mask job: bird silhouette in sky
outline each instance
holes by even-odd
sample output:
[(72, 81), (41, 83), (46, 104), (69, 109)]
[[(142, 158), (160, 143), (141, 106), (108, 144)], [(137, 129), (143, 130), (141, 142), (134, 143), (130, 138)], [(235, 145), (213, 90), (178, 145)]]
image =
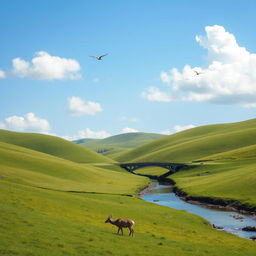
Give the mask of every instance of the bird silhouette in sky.
[(105, 57), (107, 54), (108, 56), (108, 53), (103, 55), (97, 56), (88, 56), (94, 58), (98, 60), (102, 60), (104, 56)]
[(193, 70), (196, 74), (197, 75), (204, 74), (201, 72), (199, 72), (195, 70)]

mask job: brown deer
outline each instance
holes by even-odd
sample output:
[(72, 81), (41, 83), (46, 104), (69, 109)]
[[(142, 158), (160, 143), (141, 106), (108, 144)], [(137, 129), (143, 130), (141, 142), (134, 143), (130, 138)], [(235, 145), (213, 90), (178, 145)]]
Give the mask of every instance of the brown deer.
[(112, 224), (113, 225), (117, 226), (118, 228), (117, 234), (119, 234), (120, 229), (122, 233), (123, 236), (123, 228), (128, 228), (130, 231), (129, 236), (133, 236), (134, 235), (134, 231), (133, 227), (135, 224), (135, 222), (133, 220), (129, 219), (124, 219), (120, 218), (116, 220), (112, 220), (112, 215), (110, 215), (105, 222), (105, 223), (109, 223), (108, 222)]

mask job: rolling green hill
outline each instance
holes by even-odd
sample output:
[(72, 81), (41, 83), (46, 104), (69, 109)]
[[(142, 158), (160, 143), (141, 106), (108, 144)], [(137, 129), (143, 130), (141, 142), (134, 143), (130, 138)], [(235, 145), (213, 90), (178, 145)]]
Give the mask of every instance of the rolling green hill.
[(27, 133), (23, 133), (13, 132), (5, 130), (0, 130), (0, 142), (3, 142), (20, 146), (55, 156), (69, 160), (79, 163), (110, 163), (114, 161), (108, 158), (98, 154), (81, 146), (65, 140), (58, 137), (40, 134)]
[[(214, 203), (220, 203), (226, 205), (232, 204), (251, 211), (256, 211), (256, 119), (235, 123), (204, 126), (195, 128), (162, 138), (122, 154), (115, 159), (121, 162), (150, 162), (154, 161), (173, 162), (179, 162), (187, 164), (194, 168), (182, 170), (168, 177), (175, 182), (178, 189), (194, 200), (207, 201)], [(138, 171), (140, 173), (149, 174), (162, 173), (146, 168)]]
[(102, 192), (115, 193), (116, 189), (120, 194), (120, 189), (124, 192), (130, 191), (134, 191), (133, 186), (139, 186), (139, 179), (137, 179), (137, 185), (135, 177), (121, 170), (120, 171), (110, 170), (116, 168), (116, 167), (109, 169), (108, 166), (102, 164), (97, 166), (89, 164), (80, 164), (43, 153), (18, 146), (1, 142), (0, 143), (0, 174), (3, 180), (13, 181), (37, 187), (57, 190), (70, 191), (97, 192)]
[[(116, 166), (111, 170), (112, 164), (90, 164), (78, 163), (27, 148), (4, 142), (0, 142), (0, 242), (0, 255), (21, 256), (26, 255), (35, 256), (39, 255), (60, 256), (64, 255), (73, 256), (85, 255), (96, 256), (101, 255), (130, 256), (135, 254), (139, 256), (160, 256), (167, 255), (194, 256), (195, 252), (201, 256), (245, 256), (255, 256), (256, 243), (227, 233), (218, 231), (212, 228), (207, 221), (197, 216), (181, 211), (145, 202), (136, 197), (126, 196), (128, 194), (134, 194), (148, 183), (147, 179), (127, 173)], [(124, 236), (116, 235), (116, 227), (104, 222), (109, 214), (113, 214), (114, 218), (123, 217), (128, 217), (135, 220), (135, 238), (128, 237), (127, 230), (124, 230)]]
[(115, 159), (120, 162), (160, 161), (181, 162), (188, 162), (198, 160), (202, 158), (206, 158), (210, 156), (234, 150), (243, 150), (244, 146), (245, 148), (256, 144), (256, 119), (246, 121), (237, 123), (211, 125), (198, 127), (181, 132), (168, 136), (159, 139), (123, 153), (116, 157)]
[(164, 135), (152, 133), (143, 133), (140, 132), (136, 133), (127, 133), (113, 136), (103, 139), (82, 139), (74, 142), (92, 150), (102, 153), (107, 156), (112, 158), (115, 155), (128, 149), (137, 147), (144, 144), (162, 137), (164, 137)]
[(238, 208), (256, 212), (256, 158), (253, 159), (239, 160), (213, 161), (207, 162), (202, 165), (198, 165), (189, 171), (182, 171), (168, 177), (175, 181), (177, 187), (195, 200), (212, 202), (218, 204), (222, 203), (225, 205), (231, 204)]

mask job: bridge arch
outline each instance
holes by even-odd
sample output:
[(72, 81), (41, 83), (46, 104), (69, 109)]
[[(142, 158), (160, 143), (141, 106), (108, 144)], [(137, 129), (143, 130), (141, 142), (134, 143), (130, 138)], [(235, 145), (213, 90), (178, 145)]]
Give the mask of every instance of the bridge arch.
[(178, 170), (186, 165), (178, 163), (159, 162), (141, 162), (139, 163), (124, 163), (120, 164), (120, 168), (121, 167), (125, 169), (129, 172), (134, 173), (134, 171), (141, 168), (155, 166), (164, 168), (169, 170), (168, 174), (169, 173), (174, 173), (178, 171)]

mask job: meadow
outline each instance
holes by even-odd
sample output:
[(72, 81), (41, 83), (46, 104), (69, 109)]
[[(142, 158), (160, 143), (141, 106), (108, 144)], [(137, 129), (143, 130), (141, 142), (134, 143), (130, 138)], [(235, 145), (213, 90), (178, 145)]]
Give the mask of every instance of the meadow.
[(123, 153), (128, 150), (132, 148), (135, 148), (144, 144), (146, 144), (154, 140), (159, 138), (164, 137), (164, 135), (152, 133), (146, 133), (139, 132), (135, 133), (129, 133), (121, 134), (113, 136), (103, 139), (82, 139), (74, 142), (86, 148), (88, 148), (92, 150), (97, 152), (101, 152), (104, 155), (109, 157), (110, 158), (114, 158), (122, 152)]
[[(61, 141), (62, 149), (58, 154), (51, 151), (51, 146), (47, 146), (47, 140), (51, 145), (56, 142), (55, 137), (43, 135), (45, 144), (43, 150), (39, 142), (36, 149), (32, 143), (18, 142), (24, 139), (10, 140), (0, 136), (0, 192), (0, 255), (51, 255), (55, 256), (64, 255), (116, 255), (120, 256), (137, 255), (161, 256), (166, 255), (178, 255), (182, 256), (195, 255), (242, 256), (246, 255), (254, 256), (256, 252), (256, 243), (224, 232), (213, 229), (207, 221), (197, 216), (181, 211), (145, 202), (138, 197), (137, 193), (150, 182), (147, 178), (131, 174), (121, 169), (114, 160), (108, 160), (104, 162), (105, 157), (92, 154), (90, 150), (83, 151), (82, 147), (76, 148), (79, 152), (69, 149), (71, 142)], [(196, 182), (205, 185), (201, 178), (206, 177), (197, 175), (202, 172), (200, 164), (196, 164), (198, 168), (193, 168), (188, 172), (182, 171), (172, 176), (179, 186), (183, 186), (192, 193), (201, 193), (199, 184), (197, 184), (199, 191), (192, 191), (194, 186), (190, 186), (191, 182)], [(104, 222), (110, 213), (114, 218), (125, 217), (132, 218), (135, 222), (135, 237), (128, 237), (128, 230), (124, 230), (124, 236), (116, 234), (117, 228)], [(253, 180), (253, 157), (245, 150), (243, 159), (239, 159), (242, 167), (248, 155), (252, 166), (248, 163), (252, 173), (249, 179)], [(221, 158), (215, 155), (208, 170), (216, 176), (222, 173), (215, 168), (216, 157)], [(252, 182), (249, 192), (249, 186), (247, 197), (254, 191), (254, 186)], [(254, 197), (248, 199), (252, 205)], [(227, 190), (219, 191), (224, 194), (229, 192)], [(232, 165), (226, 172), (232, 172)], [(23, 134), (14, 134), (21, 138)], [(216, 191), (214, 187), (209, 192)], [(154, 170), (148, 168), (149, 173)], [(194, 181), (188, 181), (191, 177)], [(240, 180), (239, 176), (233, 175)], [(219, 159), (216, 165), (220, 164)]]
[[(175, 162), (190, 163), (202, 159), (206, 160), (208, 158), (212, 159), (212, 155), (227, 153), (233, 150), (239, 150), (243, 151), (246, 147), (256, 145), (256, 119), (251, 119), (251, 120), (235, 123), (211, 125), (198, 127), (191, 129), (158, 139), (146, 144), (117, 155), (114, 159), (120, 162)], [(250, 150), (254, 158), (256, 155), (254, 150)]]

